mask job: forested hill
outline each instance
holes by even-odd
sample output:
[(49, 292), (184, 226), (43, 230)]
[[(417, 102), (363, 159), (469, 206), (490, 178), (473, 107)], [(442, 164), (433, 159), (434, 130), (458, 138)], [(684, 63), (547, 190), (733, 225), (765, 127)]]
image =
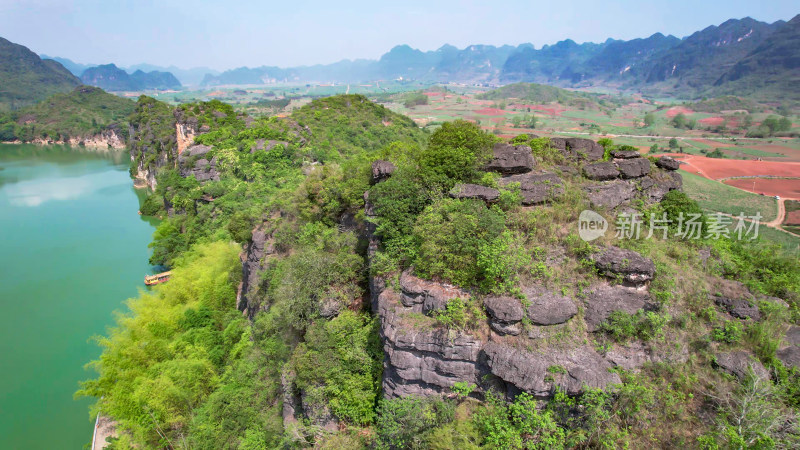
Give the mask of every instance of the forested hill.
[(16, 109), (36, 103), (56, 93), (68, 92), (81, 83), (78, 79), (57, 62), (41, 58), (24, 46), (13, 43), (0, 37), (0, 112)]
[[(98, 376), (84, 383), (79, 394), (95, 398), (94, 409), (118, 422), (115, 448), (491, 448), (738, 447), (743, 442), (786, 449), (798, 445), (800, 263), (762, 241), (702, 237), (716, 225), (682, 189), (677, 160), (645, 157), (631, 147), (604, 140), (519, 136), (506, 143), (467, 121), (448, 122), (429, 135), (405, 118), (354, 94), (315, 100), (285, 117), (252, 118), (219, 101), (170, 106), (143, 95), (131, 117), (132, 176), (154, 177), (155, 192), (141, 205), (142, 213), (165, 217), (154, 234), (152, 262), (172, 267), (172, 279), (128, 302), (130, 309), (99, 342), (104, 352), (92, 365)], [(589, 243), (579, 237), (578, 218), (588, 207), (606, 216), (632, 211), (678, 223), (678, 218), (697, 213), (698, 240), (676, 235), (678, 226), (666, 225), (670, 239), (649, 239), (646, 224), (639, 238), (616, 238), (612, 222), (607, 234)]]
[(87, 143), (105, 147), (110, 145), (121, 149), (126, 145), (129, 129), (128, 120), (136, 105), (134, 101), (107, 93), (99, 88), (88, 86), (78, 86), (68, 93), (56, 94), (36, 104), (0, 116), (0, 141), (47, 142), (66, 142), (75, 145)]

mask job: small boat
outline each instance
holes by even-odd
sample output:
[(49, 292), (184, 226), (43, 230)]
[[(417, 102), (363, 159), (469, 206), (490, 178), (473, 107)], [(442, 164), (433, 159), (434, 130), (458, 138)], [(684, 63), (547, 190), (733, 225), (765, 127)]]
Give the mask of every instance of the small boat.
[(168, 281), (171, 275), (171, 271), (167, 271), (153, 275), (146, 275), (144, 278), (144, 283), (149, 286), (159, 284)]

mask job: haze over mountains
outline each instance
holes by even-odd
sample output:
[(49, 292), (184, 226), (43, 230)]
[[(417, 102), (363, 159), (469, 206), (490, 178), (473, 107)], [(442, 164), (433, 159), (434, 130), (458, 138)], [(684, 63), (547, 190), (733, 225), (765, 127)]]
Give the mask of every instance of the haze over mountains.
[(552, 84), (567, 87), (606, 86), (683, 96), (694, 96), (716, 91), (731, 91), (728, 83), (738, 80), (737, 89), (755, 90), (753, 86), (765, 86), (759, 79), (764, 71), (771, 74), (772, 90), (790, 86), (800, 70), (800, 45), (796, 45), (800, 34), (800, 15), (789, 21), (777, 21), (771, 24), (749, 18), (729, 20), (717, 26), (710, 26), (683, 39), (658, 33), (646, 38), (625, 41), (609, 39), (602, 43), (577, 43), (569, 39), (537, 49), (531, 44), (512, 46), (473, 45), (460, 50), (447, 44), (434, 51), (423, 52), (405, 45), (396, 46), (376, 61), (356, 60), (307, 67), (283, 68), (268, 66), (253, 68), (244, 67), (204, 77), (203, 85), (263, 84), (278, 81), (324, 81), (355, 82), (368, 80), (401, 78), (434, 82), (456, 82), (502, 84), (522, 81)]
[(456, 82), (474, 84), (501, 85), (523, 81), (575, 88), (595, 86), (647, 94), (692, 98), (732, 93), (767, 100), (783, 99), (800, 100), (797, 86), (800, 81), (800, 14), (787, 22), (764, 23), (750, 18), (728, 20), (718, 26), (710, 26), (682, 39), (657, 33), (648, 37), (626, 41), (609, 39), (601, 43), (577, 43), (568, 39), (536, 49), (531, 43), (514, 46), (471, 45), (462, 50), (447, 44), (436, 50), (424, 52), (406, 45), (398, 45), (376, 60), (344, 60), (332, 64), (284, 68), (272, 66), (242, 67), (219, 73), (206, 68), (183, 69), (142, 64), (124, 70), (112, 64), (98, 65), (83, 65), (64, 58), (42, 59), (23, 46), (0, 38), (0, 108), (15, 109), (37, 102), (56, 92), (68, 92), (81, 83), (97, 86), (110, 91), (134, 91), (150, 89), (177, 89), (184, 85), (256, 85), (280, 82), (363, 82), (386, 79), (399, 79), (426, 82)]

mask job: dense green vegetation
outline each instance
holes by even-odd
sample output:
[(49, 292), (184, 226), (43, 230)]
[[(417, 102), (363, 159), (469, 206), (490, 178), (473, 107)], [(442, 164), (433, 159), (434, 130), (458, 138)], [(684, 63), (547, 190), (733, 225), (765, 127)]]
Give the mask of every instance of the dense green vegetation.
[(43, 100), (57, 93), (66, 93), (73, 89), (80, 84), (79, 80), (58, 63), (52, 60), (44, 60), (24, 46), (13, 43), (0, 37), (0, 93), (0, 113), (21, 108)]
[[(571, 229), (586, 204), (582, 176), (564, 176), (564, 196), (538, 207), (522, 207), (519, 185), (498, 186), (498, 175), (482, 170), (497, 139), (469, 121), (447, 122), (428, 136), (409, 120), (355, 95), (317, 99), (286, 118), (247, 118), (221, 102), (190, 103), (174, 109), (142, 96), (131, 121), (137, 125), (135, 153), (158, 172), (156, 192), (142, 210), (167, 216), (154, 235), (152, 262), (166, 264), (175, 270), (170, 282), (129, 301), (130, 312), (119, 316), (108, 337), (98, 338), (104, 353), (92, 366), (100, 375), (84, 384), (79, 394), (99, 398), (95, 410), (115, 417), (123, 431), (114, 448), (505, 448), (704, 447), (708, 448), (787, 447), (797, 443), (791, 427), (763, 427), (765, 417), (786, 422), (798, 408), (797, 374), (775, 358), (781, 331), (800, 320), (800, 263), (761, 241), (636, 239), (586, 244)], [(485, 328), (487, 317), (479, 299), (486, 293), (520, 296), (520, 285), (542, 284), (565, 295), (585, 298), (585, 288), (601, 280), (587, 258), (598, 245), (611, 243), (634, 250), (654, 260), (658, 275), (648, 287), (656, 305), (650, 311), (612, 314), (595, 334), (567, 327), (543, 346), (581, 338), (600, 352), (635, 341), (649, 344), (655, 352), (686, 348), (690, 355), (685, 361), (647, 364), (636, 374), (616, 367), (622, 383), (606, 391), (590, 389), (577, 398), (557, 390), (548, 402), (521, 393), (512, 399), (491, 391), (479, 402), (470, 383), (456, 383), (449, 397), (383, 399), (380, 389), (383, 355), (376, 317), (368, 310), (369, 271), (396, 284), (400, 271), (411, 268), (421, 277), (458, 284), (473, 296), (450, 299), (444, 308), (420, 320), (453, 336)], [(181, 176), (172, 155), (175, 145), (168, 128), (188, 119), (209, 130), (194, 141), (213, 147), (205, 157), (216, 160), (220, 181), (199, 181)], [(789, 307), (762, 300), (763, 320), (733, 324), (710, 300), (715, 276), (742, 281), (755, 293), (783, 298)], [(748, 349), (773, 373), (772, 379), (740, 381), (716, 371), (711, 364), (718, 349)], [(256, 245), (254, 230), (264, 237), (263, 271), (248, 292), (247, 318), (237, 308), (236, 288), (242, 280), (239, 245)], [(675, 190), (660, 205), (633, 204), (647, 218), (704, 212), (698, 202)], [(549, 139), (518, 136), (513, 143), (530, 145), (541, 169), (578, 165), (550, 146)], [(449, 192), (458, 183), (473, 183), (501, 190), (496, 203), (449, 198)], [(397, 169), (386, 181), (370, 185), (370, 164), (377, 159), (390, 160)], [(382, 241), (368, 268), (364, 219), (371, 220)], [(302, 403), (304, 418), (283, 420), (283, 410)], [(551, 380), (565, 376), (565, 368), (553, 365), (547, 372)], [(256, 149), (260, 140), (282, 141), (268, 151)], [(605, 152), (622, 147), (604, 139)], [(365, 218), (365, 190), (372, 208)]]
[(501, 100), (516, 99), (521, 102), (537, 104), (558, 103), (578, 107), (582, 109), (601, 109), (612, 105), (620, 100), (594, 94), (572, 91), (548, 85), (532, 83), (515, 83), (492, 90), (476, 97), (488, 100)]
[(107, 93), (101, 89), (87, 86), (80, 86), (65, 94), (57, 94), (37, 104), (0, 117), (0, 141), (22, 140), (27, 142), (36, 139), (50, 139), (56, 141), (96, 136), (107, 130), (114, 130), (123, 143), (127, 138), (128, 130), (128, 118), (134, 110), (135, 102)]

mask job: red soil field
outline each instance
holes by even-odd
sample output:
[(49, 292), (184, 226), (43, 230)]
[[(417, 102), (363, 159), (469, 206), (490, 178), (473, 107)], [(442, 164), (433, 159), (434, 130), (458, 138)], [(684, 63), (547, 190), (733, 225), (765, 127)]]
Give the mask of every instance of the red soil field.
[(688, 108), (680, 106), (674, 106), (676, 107), (669, 108), (666, 113), (666, 116), (670, 118), (674, 117), (681, 113), (685, 114), (686, 115), (694, 113), (694, 111)]
[(717, 126), (722, 124), (725, 120), (723, 117), (712, 117), (708, 118), (700, 119), (698, 122), (704, 125), (709, 126)]
[(791, 225), (800, 225), (800, 210), (795, 210), (797, 211), (792, 211), (787, 213), (785, 218), (784, 220), (784, 224)]
[(496, 108), (483, 108), (478, 110), (474, 111), (475, 113), (483, 115), (505, 115), (506, 111)]
[(800, 177), (800, 162), (787, 162), (765, 161), (720, 159), (689, 155), (678, 155), (675, 157), (686, 163), (683, 169), (695, 173), (699, 173), (707, 178), (718, 180), (724, 178), (752, 176)]
[(725, 180), (724, 183), (747, 191), (770, 196), (777, 195), (786, 198), (800, 199), (800, 179), (745, 179), (739, 179)]

